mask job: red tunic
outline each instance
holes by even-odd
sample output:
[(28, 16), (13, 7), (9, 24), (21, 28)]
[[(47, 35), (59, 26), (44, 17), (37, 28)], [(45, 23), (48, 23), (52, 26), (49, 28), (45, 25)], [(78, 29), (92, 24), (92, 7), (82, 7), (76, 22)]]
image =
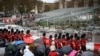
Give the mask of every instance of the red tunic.
[(66, 39), (62, 39), (61, 41), (63, 46), (67, 45), (66, 44)]
[(8, 35), (7, 37), (7, 33), (3, 33), (2, 37), (3, 39), (7, 39)]
[(44, 45), (49, 46), (50, 46), (51, 42), (50, 39), (44, 36), (40, 38), (44, 39), (43, 40)]
[(77, 41), (78, 40), (72, 40), (70, 43), (71, 47), (75, 50), (78, 50), (79, 48), (79, 46), (77, 45), (79, 45)]
[(11, 39), (12, 39), (12, 34), (10, 34), (12, 33), (8, 34), (8, 38)]
[(88, 40), (85, 39), (81, 39), (80, 41), (80, 45), (83, 46), (87, 45), (86, 44), (86, 41)]
[(19, 35), (17, 34), (16, 35), (15, 33), (14, 38), (16, 41), (19, 37)]
[(66, 40), (65, 46), (71, 45), (70, 44), (70, 40)]
[(20, 34), (20, 39), (23, 40), (24, 36), (24, 34)]
[(58, 39), (56, 45), (57, 48), (61, 48), (63, 46), (61, 41), (62, 40)]
[(27, 37), (32, 37), (32, 35), (30, 34), (25, 34), (26, 35), (23, 37), (29, 38)]
[(51, 43), (49, 38), (45, 38), (47, 39), (44, 39), (44, 43), (46, 46), (50, 46)]
[(57, 52), (53, 51), (50, 51), (48, 56), (59, 56)]

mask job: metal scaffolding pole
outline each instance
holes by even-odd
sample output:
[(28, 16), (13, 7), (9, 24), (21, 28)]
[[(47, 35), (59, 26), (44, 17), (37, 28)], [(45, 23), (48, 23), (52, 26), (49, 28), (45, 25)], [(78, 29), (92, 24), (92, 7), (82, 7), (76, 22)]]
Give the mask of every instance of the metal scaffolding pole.
[(68, 4), (68, 2), (72, 1), (70, 0), (65, 0), (64, 7), (65, 8), (67, 8)]
[(88, 7), (89, 5), (89, 0), (84, 0), (84, 7)]
[(62, 9), (63, 7), (62, 0), (59, 0), (59, 9)]
[(95, 6), (93, 7), (98, 6), (98, 0), (93, 0), (93, 4)]
[(74, 4), (74, 8), (77, 8), (78, 6), (78, 2), (79, 1), (75, 0)]
[(65, 8), (67, 8), (67, 0), (65, 0), (64, 7)]

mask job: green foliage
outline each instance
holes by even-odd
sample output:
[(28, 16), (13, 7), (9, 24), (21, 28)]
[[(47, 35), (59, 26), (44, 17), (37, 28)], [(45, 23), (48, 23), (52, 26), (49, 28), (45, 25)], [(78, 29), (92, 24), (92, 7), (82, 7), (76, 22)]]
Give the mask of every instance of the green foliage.
[(34, 9), (36, 5), (41, 7), (42, 5), (42, 1), (38, 0), (0, 0), (0, 11), (3, 11), (5, 7), (5, 11), (12, 11), (14, 8), (15, 5), (16, 9), (18, 9), (20, 13), (21, 13), (25, 12), (25, 8), (27, 12), (28, 12), (33, 9)]

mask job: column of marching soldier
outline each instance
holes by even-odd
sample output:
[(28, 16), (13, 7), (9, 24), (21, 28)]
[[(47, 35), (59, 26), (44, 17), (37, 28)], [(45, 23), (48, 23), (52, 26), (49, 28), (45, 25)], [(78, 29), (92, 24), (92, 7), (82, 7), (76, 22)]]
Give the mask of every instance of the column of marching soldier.
[[(46, 35), (46, 33), (42, 33), (44, 34), (40, 37), (40, 40), (36, 40), (39, 42), (37, 43), (36, 44), (34, 38), (32, 43), (25, 43), (25, 46), (19, 49), (15, 48), (14, 50), (14, 47), (17, 47), (11, 44), (7, 45), (5, 49), (5, 53), (4, 56), (81, 56), (83, 52), (87, 51), (86, 48), (86, 41), (87, 43), (88, 39), (86, 39), (86, 34), (83, 34), (80, 36), (77, 34), (76, 33), (72, 35), (69, 35), (69, 33), (61, 34), (63, 33), (58, 33), (53, 36), (54, 35), (50, 35), (48, 38)], [(11, 43), (12, 42), (16, 41), (20, 41), (20, 40), (24, 41), (24, 38), (28, 38), (32, 37), (31, 32), (30, 34), (30, 30), (27, 30), (25, 35), (24, 32), (25, 31), (21, 31), (17, 30), (15, 32), (12, 28), (11, 31), (9, 31), (6, 29), (0, 29), (0, 39), (4, 41), (4, 42), (7, 41)], [(11, 46), (13, 47), (8, 47)]]

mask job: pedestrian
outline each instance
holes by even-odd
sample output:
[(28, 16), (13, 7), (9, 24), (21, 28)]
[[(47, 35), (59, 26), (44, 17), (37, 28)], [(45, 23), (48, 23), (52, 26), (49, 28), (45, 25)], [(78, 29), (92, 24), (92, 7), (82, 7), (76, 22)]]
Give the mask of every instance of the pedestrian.
[(52, 44), (55, 45), (56, 41), (54, 36), (53, 38), (51, 34), (49, 37), (51, 43), (49, 44), (52, 45)]
[(56, 48), (55, 45), (51, 45), (50, 47), (50, 51), (48, 56), (58, 56), (60, 55), (56, 52)]
[(51, 35), (50, 34), (49, 39), (52, 41), (53, 36)]
[(17, 49), (14, 55), (15, 56), (23, 56), (23, 52), (25, 52), (19, 49)]
[(14, 56), (16, 52), (16, 50), (17, 50), (15, 46), (11, 44), (9, 44), (5, 49), (5, 51), (4, 56)]
[(94, 52), (87, 50), (88, 51), (84, 51), (81, 55), (82, 56), (95, 56), (94, 53)]
[(26, 47), (25, 47), (23, 56), (34, 56), (34, 54), (29, 50), (29, 46), (27, 44)]
[(29, 45), (29, 49), (34, 55), (35, 51), (35, 47), (36, 48), (35, 44), (31, 44)]
[(36, 45), (35, 52), (35, 56), (45, 56), (45, 45), (40, 43)]
[(78, 52), (79, 51), (73, 50), (67, 55), (70, 56), (76, 56)]

